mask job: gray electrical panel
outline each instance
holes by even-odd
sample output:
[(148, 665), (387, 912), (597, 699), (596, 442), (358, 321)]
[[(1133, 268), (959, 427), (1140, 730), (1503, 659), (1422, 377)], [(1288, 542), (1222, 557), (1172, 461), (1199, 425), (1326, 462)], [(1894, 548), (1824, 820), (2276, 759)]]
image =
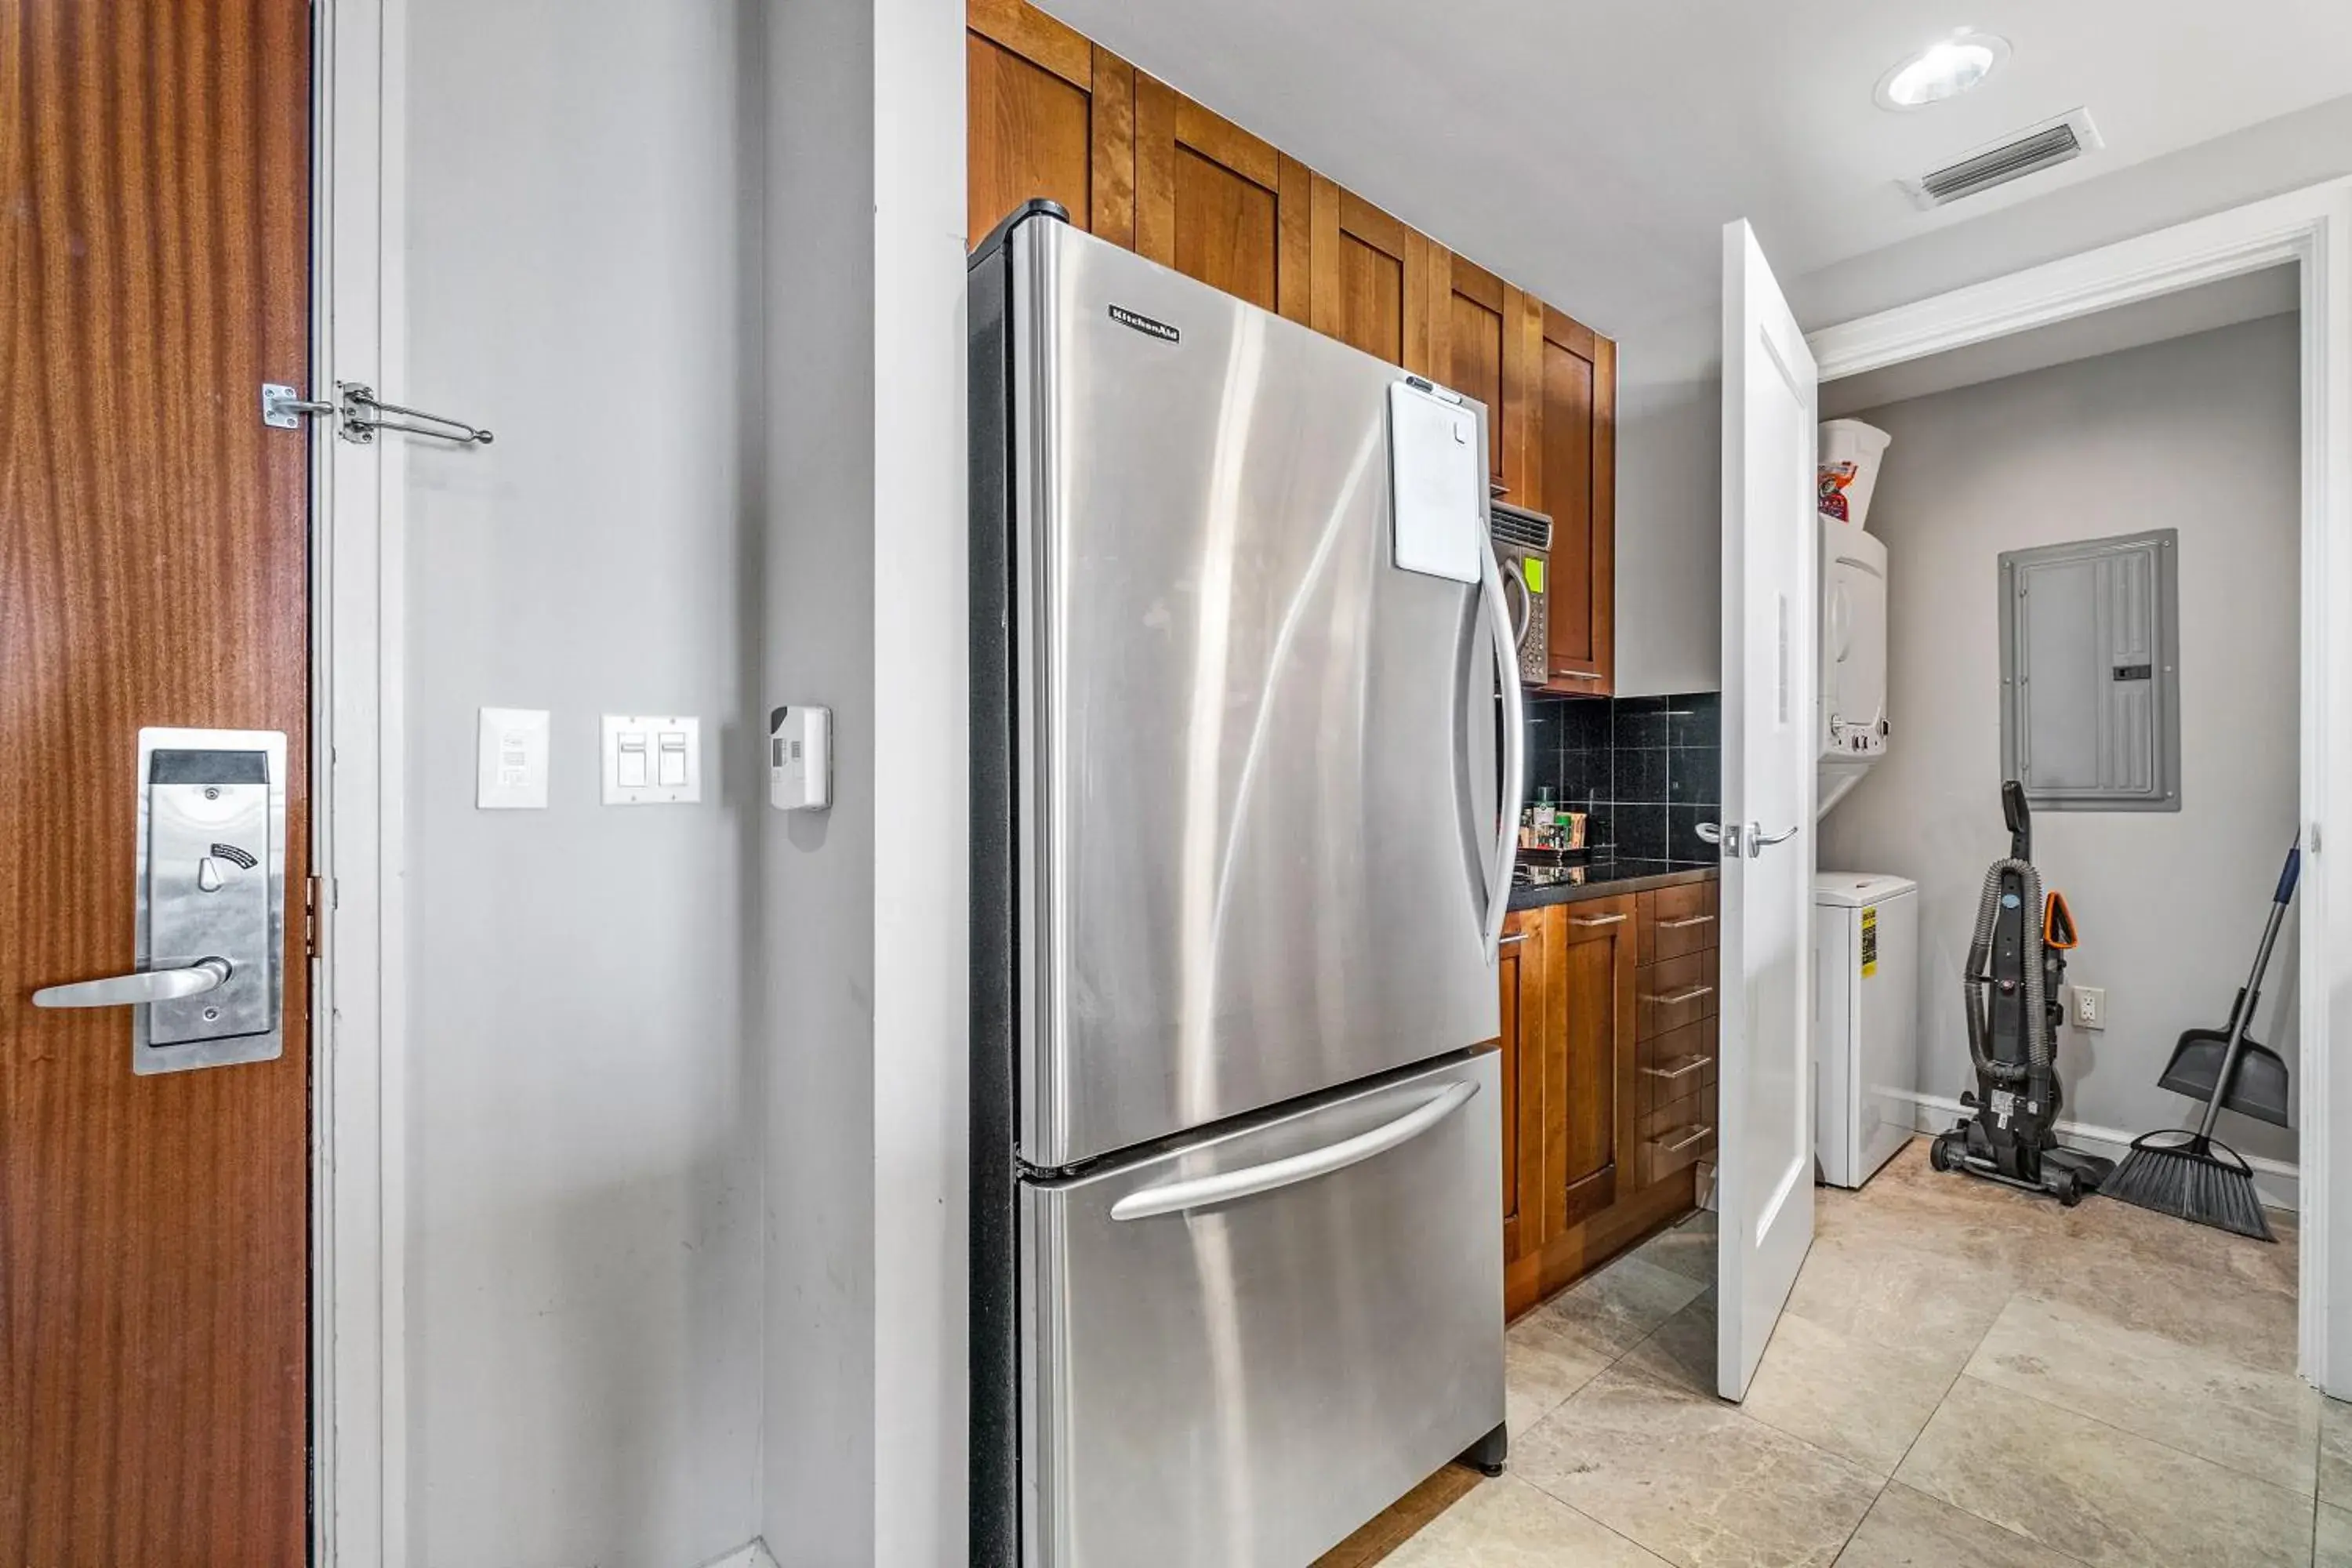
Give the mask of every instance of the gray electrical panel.
[(2000, 557), (2003, 770), (2023, 784), (2032, 805), (2046, 810), (2176, 811), (2180, 808), (2177, 530), (2163, 531), (2005, 552)]

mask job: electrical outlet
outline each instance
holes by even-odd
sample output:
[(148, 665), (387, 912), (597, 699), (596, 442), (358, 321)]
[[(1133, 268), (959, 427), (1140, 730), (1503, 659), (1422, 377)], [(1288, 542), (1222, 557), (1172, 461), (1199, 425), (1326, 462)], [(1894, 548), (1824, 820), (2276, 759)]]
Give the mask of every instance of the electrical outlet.
[(2076, 1026), (2087, 1029), (2103, 1029), (2105, 1018), (2105, 994), (2103, 987), (2073, 986), (2074, 1001), (2072, 1018)]

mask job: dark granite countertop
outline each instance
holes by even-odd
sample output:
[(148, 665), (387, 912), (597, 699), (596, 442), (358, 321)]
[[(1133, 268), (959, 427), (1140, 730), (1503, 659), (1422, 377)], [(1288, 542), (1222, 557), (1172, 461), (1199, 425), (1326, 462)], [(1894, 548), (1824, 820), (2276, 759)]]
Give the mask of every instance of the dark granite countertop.
[(1717, 878), (1717, 866), (1679, 864), (1661, 859), (1623, 858), (1604, 855), (1562, 866), (1521, 866), (1509, 901), (1509, 909), (1517, 910), (1637, 892)]

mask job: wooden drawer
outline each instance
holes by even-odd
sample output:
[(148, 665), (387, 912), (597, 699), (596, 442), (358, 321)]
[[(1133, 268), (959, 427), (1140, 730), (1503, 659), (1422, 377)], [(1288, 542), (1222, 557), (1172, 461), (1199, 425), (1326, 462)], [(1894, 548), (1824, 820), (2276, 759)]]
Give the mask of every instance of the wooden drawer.
[(1717, 1020), (1709, 1016), (1640, 1043), (1637, 1048), (1637, 1110), (1645, 1114), (1715, 1079), (1717, 1057)]
[(1636, 976), (1637, 1039), (1651, 1039), (1717, 1015), (1717, 952), (1713, 947), (1641, 967)]
[(1647, 1186), (1685, 1170), (1715, 1150), (1718, 1095), (1711, 1081), (1706, 1086), (1670, 1102), (1643, 1117), (1638, 1175), (1641, 1185)]
[(1640, 962), (1646, 965), (1717, 946), (1717, 882), (1709, 880), (1650, 890), (1640, 894)]

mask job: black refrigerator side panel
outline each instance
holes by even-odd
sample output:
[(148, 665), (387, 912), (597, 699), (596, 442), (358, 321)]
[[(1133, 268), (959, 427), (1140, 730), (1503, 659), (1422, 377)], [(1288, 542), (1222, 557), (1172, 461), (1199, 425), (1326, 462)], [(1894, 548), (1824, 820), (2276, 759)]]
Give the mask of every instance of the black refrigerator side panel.
[(1015, 742), (1013, 570), (1012, 249), (1008, 229), (1002, 229), (975, 254), (969, 273), (969, 395), (971, 863), (970, 947), (971, 1065), (970, 1291), (971, 1425), (970, 1562), (978, 1568), (1009, 1568), (1018, 1561), (1020, 1517), (1015, 1086), (1017, 849), (1014, 827)]

